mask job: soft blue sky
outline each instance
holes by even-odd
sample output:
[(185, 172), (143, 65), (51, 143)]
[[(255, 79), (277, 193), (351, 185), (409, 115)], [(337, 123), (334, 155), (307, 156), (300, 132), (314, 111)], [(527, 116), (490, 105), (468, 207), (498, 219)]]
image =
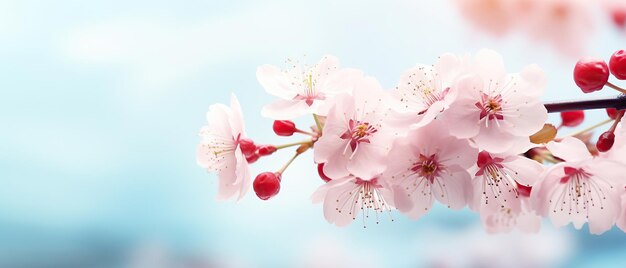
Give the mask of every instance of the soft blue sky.
[[(511, 72), (533, 62), (543, 66), (550, 82), (544, 100), (568, 99), (582, 97), (570, 77), (575, 59), (562, 56), (550, 46), (532, 43), (516, 33), (499, 40), (473, 30), (458, 14), (449, 1), (280, 1), (65, 1), (0, 1), (0, 181), (0, 266), (22, 264), (28, 267), (126, 267), (145, 252), (180, 258), (235, 260), (245, 267), (295, 267), (333, 254), (349, 263), (364, 262), (372, 267), (413, 267), (440, 256), (461, 261), (477, 257), (475, 244), (486, 240), (483, 252), (502, 255), (505, 262), (518, 259), (519, 245), (527, 245), (526, 250), (551, 244), (542, 255), (535, 251), (527, 254), (548, 263), (580, 267), (596, 267), (623, 262), (626, 237), (620, 230), (598, 237), (546, 225), (540, 236), (487, 236), (479, 229), (477, 215), (440, 208), (416, 223), (396, 214), (394, 223), (386, 221), (365, 231), (358, 224), (341, 230), (324, 222), (320, 205), (310, 205), (309, 196), (320, 183), (309, 155), (299, 159), (285, 174), (280, 195), (268, 202), (259, 201), (252, 193), (239, 203), (215, 201), (216, 178), (195, 165), (195, 147), (208, 105), (218, 102), (227, 103), (232, 91), (241, 101), (250, 137), (266, 143), (283, 143), (271, 134), (271, 120), (259, 116), (261, 107), (272, 100), (256, 82), (255, 67), (267, 63), (280, 65), (288, 56), (313, 63), (326, 53), (339, 57), (343, 65), (362, 69), (367, 74), (377, 77), (386, 88), (393, 87), (401, 72), (419, 62), (430, 63), (442, 52), (473, 53), (486, 46), (502, 53)], [(626, 41), (598, 14), (596, 35), (589, 38), (588, 54), (607, 58)], [(278, 168), (288, 157), (288, 151), (254, 165), (254, 173)], [(588, 123), (602, 119), (602, 112), (591, 112)], [(307, 117), (298, 123), (311, 124)]]

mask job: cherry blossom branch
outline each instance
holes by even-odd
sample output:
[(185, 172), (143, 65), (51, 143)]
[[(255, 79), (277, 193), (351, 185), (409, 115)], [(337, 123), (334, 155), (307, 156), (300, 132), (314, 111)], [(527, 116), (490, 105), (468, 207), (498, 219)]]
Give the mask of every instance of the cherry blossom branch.
[(618, 110), (626, 109), (626, 95), (622, 94), (614, 97), (597, 98), (577, 100), (571, 100), (551, 102), (543, 103), (549, 113), (553, 113), (566, 111), (579, 110), (586, 110), (597, 109), (614, 108)]

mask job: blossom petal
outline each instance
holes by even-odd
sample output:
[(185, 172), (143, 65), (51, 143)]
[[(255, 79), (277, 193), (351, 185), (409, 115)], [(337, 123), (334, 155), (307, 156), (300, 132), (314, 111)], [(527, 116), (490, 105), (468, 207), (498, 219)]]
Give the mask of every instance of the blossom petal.
[(503, 161), (503, 165), (507, 168), (514, 172), (516, 181), (522, 185), (529, 186), (534, 186), (535, 182), (539, 180), (541, 175), (544, 170), (543, 165), (534, 160), (532, 160), (522, 156), (512, 156), (507, 158)]
[(279, 99), (274, 102), (263, 107), (261, 112), (262, 116), (270, 118), (277, 120), (288, 120), (296, 118), (307, 114), (312, 113), (310, 108), (304, 101), (300, 100), (285, 100)]
[(450, 166), (452, 167), (447, 167), (448, 171), (441, 174), (441, 178), (437, 178), (432, 186), (435, 197), (439, 202), (448, 206), (449, 208), (457, 210), (463, 208), (467, 203), (466, 190), (470, 185), (471, 178), (469, 173), (464, 169), (458, 166)]
[(513, 115), (504, 118), (505, 120), (511, 124), (507, 131), (517, 136), (529, 136), (535, 133), (541, 129), (548, 118), (548, 114), (545, 106), (538, 101), (529, 99), (525, 100), (520, 95), (514, 102), (526, 102), (518, 105), (512, 104), (516, 107), (512, 109), (505, 109), (505, 113)]
[(394, 185), (393, 187), (392, 185), (394, 199), (394, 203), (397, 210), (404, 213), (411, 211), (414, 205), (407, 192), (406, 189), (399, 185)]
[(546, 144), (547, 149), (555, 156), (564, 160), (568, 162), (575, 162), (589, 159), (592, 157), (587, 148), (585, 144), (581, 141), (575, 138), (571, 137), (565, 137), (562, 141), (558, 142), (552, 141)]
[(297, 94), (297, 92), (293, 90), (291, 82), (289, 78), (286, 74), (281, 71), (278, 67), (270, 65), (263, 65), (259, 67), (258, 66), (256, 75), (258, 81), (268, 93), (283, 99), (289, 100), (294, 98)]
[(621, 212), (616, 224), (622, 231), (626, 232), (626, 194), (623, 193), (621, 197), (621, 208), (622, 206)]
[[(480, 131), (476, 137), (474, 137), (474, 140), (480, 149), (487, 151), (491, 153), (502, 153), (508, 151), (515, 144), (518, 139), (522, 139), (525, 137), (517, 137), (507, 132), (501, 130), (506, 127), (500, 127), (492, 120), (488, 127), (481, 125)], [(500, 124), (504, 124), (502, 121)]]
[(240, 148), (237, 148), (235, 154), (237, 163), (236, 164), (236, 180), (234, 184), (238, 186), (239, 195), (236, 201), (240, 201), (245, 195), (249, 191), (251, 182), (251, 177), (249, 168), (249, 164)]
[(493, 50), (483, 49), (476, 54), (474, 58), (475, 63), (474, 67), (474, 71), (480, 75), (485, 81), (498, 81), (505, 76), (506, 72), (503, 60), (501, 55)]
[[(347, 206), (351, 206), (353, 202), (351, 199), (355, 197), (349, 194), (354, 188), (354, 178), (348, 177), (340, 180), (339, 179), (333, 187), (329, 188), (324, 201), (324, 216), (327, 221), (340, 227), (349, 225), (357, 215), (351, 215), (352, 211)], [(354, 210), (357, 212), (360, 210)]]
[(520, 73), (523, 83), (525, 84), (526, 90), (523, 91), (523, 93), (529, 96), (538, 97), (542, 95), (544, 91), (546, 84), (546, 80), (544, 71), (536, 64), (532, 64), (525, 67)]
[(241, 106), (235, 94), (231, 94), (230, 106), (231, 116), (229, 117), (229, 121), (231, 128), (233, 136), (237, 136), (240, 134), (244, 134), (245, 131), (243, 123), (244, 122), (242, 113)]
[(349, 160), (347, 166), (347, 170), (352, 174), (357, 177), (365, 179), (373, 178), (378, 175), (382, 173), (385, 169), (385, 156), (382, 148), (377, 144), (373, 144), (361, 143), (356, 154), (354, 154), (353, 158)]

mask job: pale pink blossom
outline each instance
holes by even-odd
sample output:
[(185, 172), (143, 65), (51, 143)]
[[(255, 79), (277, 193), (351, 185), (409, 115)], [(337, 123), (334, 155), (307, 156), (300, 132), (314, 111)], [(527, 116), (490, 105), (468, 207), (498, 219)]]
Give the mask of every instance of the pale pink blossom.
[(235, 95), (231, 95), (231, 100), (230, 107), (220, 104), (211, 105), (207, 114), (208, 125), (203, 127), (199, 134), (201, 141), (197, 149), (197, 164), (211, 172), (217, 172), (219, 179), (218, 199), (225, 200), (237, 195), (239, 201), (246, 193), (250, 187), (250, 173), (248, 163), (244, 155), (239, 146), (239, 140), (246, 138), (243, 118), (240, 105)]
[(485, 151), (481, 151), (478, 156), (476, 171), (472, 180), (473, 193), (472, 200), (469, 205), (472, 210), (480, 212), (482, 216), (488, 215), (502, 211), (510, 211), (513, 215), (517, 215), (522, 211), (522, 207), (520, 193), (518, 184), (528, 187), (533, 186), (539, 178), (544, 169), (540, 163), (517, 154), (518, 152), (513, 153), (493, 154)]
[(464, 17), (475, 26), (480, 29), (500, 37), (510, 32), (519, 32), (540, 43), (551, 45), (561, 53), (576, 56), (583, 52), (588, 39), (593, 33), (592, 11), (595, 6), (595, 1), (583, 0), (455, 0), (457, 6)]
[(323, 206), (324, 216), (327, 221), (338, 226), (346, 226), (353, 222), (360, 215), (365, 228), (368, 217), (374, 218), (377, 225), (382, 217), (391, 217), (390, 213), (393, 208), (393, 194), (388, 183), (383, 179), (376, 177), (366, 180), (352, 176), (348, 176), (343, 178), (334, 179), (318, 188), (311, 198), (314, 203), (323, 202)]
[(542, 70), (535, 65), (527, 66), (520, 74), (507, 74), (501, 57), (498, 53), (490, 50), (482, 50), (475, 56), (471, 66), (472, 73), (460, 79), (455, 86), (458, 93), (456, 100), (444, 114), (444, 119), (448, 124), (451, 134), (459, 138), (468, 138), (473, 140), (480, 149), (495, 153), (500, 153), (510, 150), (513, 146), (522, 142), (528, 142), (530, 136), (542, 128), (547, 118), (547, 112), (539, 98), (544, 88), (545, 83)]
[(506, 0), (455, 0), (455, 2), (460, 11), (462, 16), (468, 20), (478, 28), (487, 31), (496, 35), (502, 35), (506, 33), (515, 25), (516, 19), (516, 12), (520, 11), (515, 6), (516, 1)]
[(467, 170), (473, 165), (478, 153), (477, 149), (470, 146), (467, 140), (461, 140), (447, 134), (445, 127), (438, 119), (429, 125), (409, 132), (407, 136), (397, 139), (388, 155), (388, 166), (383, 176), (393, 184), (394, 196), (394, 202), (397, 209), (412, 218), (417, 219), (429, 211), (435, 200), (455, 210), (463, 208), (467, 203), (471, 177)]
[(331, 178), (340, 178), (352, 175), (361, 178), (372, 178), (384, 172), (386, 155), (397, 132), (386, 123), (390, 114), (388, 103), (388, 93), (382, 90), (378, 82), (373, 78), (368, 77), (360, 80), (355, 87), (353, 95), (345, 94), (337, 97), (336, 103), (330, 111), (325, 121), (323, 134), (314, 146), (314, 156), (316, 163), (324, 163), (323, 172)]
[(584, 50), (587, 41), (593, 33), (593, 22), (591, 17), (594, 6), (594, 1), (584, 0), (517, 0), (526, 10), (520, 24), (523, 30), (527, 32), (531, 38), (551, 44), (560, 52), (574, 56), (579, 56)]
[(306, 66), (302, 66), (290, 60), (286, 63), (290, 66), (285, 70), (280, 70), (277, 66), (267, 65), (260, 66), (257, 70), (257, 79), (267, 92), (279, 98), (279, 99), (263, 108), (262, 115), (268, 117), (279, 120), (291, 119), (308, 114), (315, 114), (325, 116), (332, 103), (332, 99), (338, 94), (352, 91), (355, 81), (363, 75), (360, 71), (353, 69), (340, 69), (338, 59), (332, 56), (325, 56), (315, 65), (311, 67)]
[(551, 142), (546, 145), (553, 155), (566, 161), (553, 166), (544, 173), (543, 178), (533, 189), (531, 195), (535, 208), (540, 215), (549, 217), (554, 225), (558, 227), (565, 226), (571, 222), (579, 230), (584, 224), (588, 222), (590, 232), (594, 234), (600, 234), (610, 229), (617, 219), (620, 213), (620, 195), (624, 190), (626, 179), (623, 175), (626, 166), (618, 162), (599, 157), (593, 157), (589, 152), (583, 142), (577, 139), (569, 137), (559, 142)]
[(408, 70), (402, 75), (393, 95), (400, 101), (397, 105), (399, 123), (416, 127), (420, 127), (428, 124), (440, 114), (447, 109), (456, 97), (456, 90), (452, 88), (455, 81), (463, 71), (461, 59), (452, 54), (443, 54), (433, 66), (420, 64)]

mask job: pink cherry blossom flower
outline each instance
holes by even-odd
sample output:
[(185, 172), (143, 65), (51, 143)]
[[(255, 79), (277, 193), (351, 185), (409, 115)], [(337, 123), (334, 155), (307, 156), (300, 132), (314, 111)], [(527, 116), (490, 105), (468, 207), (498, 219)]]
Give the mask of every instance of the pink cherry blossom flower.
[(474, 62), (470, 64), (473, 73), (459, 80), (456, 85), (458, 92), (457, 99), (444, 114), (444, 118), (448, 123), (451, 134), (459, 138), (471, 138), (480, 149), (495, 153), (501, 153), (509, 150), (516, 144), (529, 140), (529, 136), (541, 129), (547, 118), (547, 112), (538, 96), (543, 92), (544, 84), (543, 72), (535, 65), (528, 66), (520, 74), (506, 74), (501, 56), (494, 51), (482, 50), (474, 57)]
[(307, 114), (315, 114), (325, 116), (332, 104), (332, 100), (334, 96), (343, 92), (351, 92), (354, 85), (355, 79), (362, 77), (362, 73), (354, 69), (339, 69), (339, 64), (338, 59), (332, 56), (326, 56), (321, 59), (319, 63), (309, 68), (306, 66), (301, 66), (291, 61), (286, 62), (290, 65), (288, 69), (282, 71), (277, 67), (270, 65), (264, 65), (258, 68), (257, 73), (257, 79), (267, 92), (280, 98), (280, 99), (264, 107), (261, 115), (279, 120), (292, 119)]
[(232, 95), (230, 107), (220, 104), (211, 105), (207, 114), (208, 126), (204, 126), (200, 132), (201, 141), (197, 149), (197, 164), (211, 172), (218, 172), (219, 184), (218, 199), (225, 200), (237, 195), (240, 201), (249, 189), (251, 181), (248, 163), (239, 145), (239, 140), (246, 137), (244, 126), (243, 118), (240, 105), (235, 95)]
[(521, 205), (520, 194), (518, 185), (529, 186), (533, 186), (545, 168), (540, 163), (515, 153), (493, 154), (485, 151), (481, 151), (478, 156), (477, 164), (476, 166), (477, 170), (472, 181), (473, 189), (473, 198), (470, 204), (470, 208), (475, 211), (479, 211), (482, 214), (489, 215), (496, 212), (510, 210), (512, 214), (518, 214), (521, 210)]
[(366, 228), (366, 219), (373, 217), (377, 225), (385, 213), (391, 218), (390, 212), (393, 208), (393, 195), (389, 185), (384, 179), (377, 177), (371, 179), (365, 180), (352, 176), (347, 176), (346, 178), (334, 179), (318, 188), (312, 196), (312, 202), (317, 203), (323, 201), (324, 216), (327, 221), (341, 227), (349, 225), (352, 222), (361, 214), (363, 224)]
[(471, 177), (467, 170), (472, 166), (477, 156), (478, 151), (469, 145), (468, 140), (461, 140), (446, 134), (445, 125), (437, 120), (431, 124), (422, 128), (411, 131), (407, 136), (397, 139), (388, 156), (388, 166), (383, 176), (393, 184), (394, 196), (394, 202), (398, 210), (415, 219), (422, 217), (432, 206), (435, 199), (453, 209), (462, 209), (467, 203)]
[(565, 226), (571, 222), (578, 229), (588, 222), (590, 232), (594, 234), (600, 234), (610, 229), (615, 222), (620, 213), (620, 196), (626, 184), (626, 179), (621, 172), (626, 168), (622, 163), (599, 157), (593, 157), (589, 152), (583, 142), (577, 139), (569, 137), (559, 142), (551, 142), (546, 145), (553, 155), (566, 161), (553, 166), (545, 172), (542, 179), (534, 188), (531, 195), (535, 208), (540, 215), (549, 217), (554, 225), (558, 227)]
[(386, 155), (396, 134), (394, 129), (388, 126), (386, 122), (390, 114), (388, 104), (389, 97), (374, 78), (364, 78), (357, 83), (352, 96), (348, 94), (338, 95), (336, 103), (327, 116), (323, 130), (323, 134), (314, 146), (314, 156), (316, 163), (324, 163), (323, 172), (331, 178), (340, 178), (352, 175), (361, 178), (372, 178), (382, 173), (385, 169)]
[(449, 107), (456, 97), (456, 90), (450, 90), (457, 78), (462, 72), (461, 61), (457, 56), (450, 54), (443, 54), (433, 66), (423, 65), (420, 64), (415, 67), (408, 70), (403, 74), (394, 93), (401, 103), (397, 105), (401, 113), (397, 116), (403, 125), (411, 124), (415, 127), (420, 127), (428, 124), (440, 114)]

